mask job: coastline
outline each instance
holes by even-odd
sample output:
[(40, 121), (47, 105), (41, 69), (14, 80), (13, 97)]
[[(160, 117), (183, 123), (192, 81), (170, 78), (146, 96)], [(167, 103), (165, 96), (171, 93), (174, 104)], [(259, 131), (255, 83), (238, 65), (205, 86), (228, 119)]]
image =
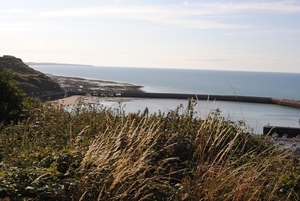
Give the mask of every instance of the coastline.
[[(55, 94), (50, 98), (56, 100), (61, 99), (71, 104), (72, 103), (74, 104), (78, 97), (79, 96), (86, 96), (84, 98), (87, 102), (91, 101), (95, 102), (92, 97), (108, 97), (131, 98), (151, 98), (174, 99), (185, 99), (192, 98), (200, 100), (217, 100), (221, 101), (244, 102), (254, 103), (273, 104), (297, 108), (300, 108), (300, 101), (296, 100), (283, 99), (264, 97), (241, 96), (223, 95), (183, 94), (169, 93), (148, 93), (143, 91), (141, 86), (125, 83), (110, 81), (97, 80), (80, 78), (76, 77), (57, 76), (52, 74), (46, 76), (50, 77), (54, 81), (58, 83), (65, 92), (64, 94)], [(44, 97), (39, 97), (46, 100), (48, 96)], [(73, 98), (69, 97), (76, 96)]]
[(116, 102), (121, 100), (122, 101), (128, 101), (133, 99), (131, 98), (127, 98), (109, 97), (97, 97), (93, 96), (79, 95), (73, 95), (71, 96), (62, 98), (55, 100), (53, 100), (53, 102), (60, 105), (64, 105), (66, 106), (76, 104), (76, 101), (77, 103), (79, 99), (80, 100), (87, 104), (91, 104), (96, 103), (103, 100), (106, 101), (112, 101), (112, 102), (116, 101)]
[(112, 81), (108, 81), (89, 79), (74, 77), (60, 76), (49, 74), (46, 75), (55, 82), (58, 83), (63, 90), (68, 92), (69, 91), (76, 93), (84, 93), (105, 94), (116, 93), (127, 92), (142, 93), (143, 91), (141, 90), (142, 86), (139, 86), (128, 83), (116, 82)]

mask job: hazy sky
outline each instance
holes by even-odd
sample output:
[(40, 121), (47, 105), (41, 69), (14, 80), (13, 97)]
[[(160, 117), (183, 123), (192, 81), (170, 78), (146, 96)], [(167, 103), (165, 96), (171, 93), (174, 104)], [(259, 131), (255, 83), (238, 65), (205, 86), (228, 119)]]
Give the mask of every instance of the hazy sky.
[(49, 62), (87, 64), (99, 66), (152, 67), (169, 68), (187, 68), (233, 70), (296, 72), (300, 73), (300, 0), (258, 0), (204, 1), (200, 0), (190, 1), (167, 0), (37, 0), (0, 0), (0, 55), (13, 55), (22, 59), (26, 62)]

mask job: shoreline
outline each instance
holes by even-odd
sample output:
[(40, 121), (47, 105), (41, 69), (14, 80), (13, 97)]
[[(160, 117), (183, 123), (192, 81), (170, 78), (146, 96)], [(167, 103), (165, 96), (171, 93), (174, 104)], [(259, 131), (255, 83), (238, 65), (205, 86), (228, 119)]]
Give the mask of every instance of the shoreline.
[(64, 105), (66, 106), (74, 104), (80, 99), (85, 103), (87, 104), (91, 104), (96, 103), (103, 100), (106, 101), (112, 101), (112, 102), (116, 101), (116, 102), (120, 100), (123, 102), (125, 101), (129, 101), (133, 99), (134, 98), (129, 98), (111, 97), (98, 97), (94, 96), (78, 95), (73, 95), (71, 96), (62, 98), (51, 101), (60, 105)]
[(133, 84), (120, 82), (110, 81), (106, 81), (100, 80), (90, 79), (75, 77), (60, 76), (56, 75), (48, 74), (46, 75), (55, 82), (59, 84), (62, 89), (67, 92), (80, 93), (92, 93), (97, 94), (95, 93), (102, 94), (100, 93), (106, 94), (115, 93), (128, 92), (141, 93), (145, 91), (141, 90), (142, 86), (135, 85)]
[(88, 100), (90, 99), (86, 97), (102, 97), (135, 98), (150, 98), (173, 99), (187, 99), (192, 98), (200, 100), (215, 100), (222, 101), (243, 102), (256, 103), (271, 104), (275, 104), (281, 106), (285, 106), (297, 108), (300, 108), (300, 101), (296, 100), (284, 99), (265, 97), (242, 96), (228, 95), (215, 95), (193, 94), (164, 93), (149, 93), (142, 90), (142, 86), (133, 85), (133, 84), (110, 81), (97, 80), (74, 77), (61, 76), (51, 75), (46, 75), (54, 81), (58, 83), (65, 92), (65, 93), (56, 94), (48, 95), (41, 97), (37, 97), (46, 100), (50, 99), (55, 100), (72, 97), (73, 96), (85, 96)]

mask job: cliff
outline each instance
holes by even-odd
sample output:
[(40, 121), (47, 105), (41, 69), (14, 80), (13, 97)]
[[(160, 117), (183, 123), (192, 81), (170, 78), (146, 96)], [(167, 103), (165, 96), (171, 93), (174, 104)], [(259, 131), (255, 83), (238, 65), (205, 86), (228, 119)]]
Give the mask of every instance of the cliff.
[(0, 72), (4, 71), (8, 71), (9, 72), (14, 73), (14, 79), (18, 84), (19, 88), (29, 95), (30, 96), (35, 97), (44, 95), (64, 92), (59, 85), (59, 84), (50, 79), (49, 77), (42, 73), (31, 68), (27, 65), (20, 59), (13, 56), (9, 56), (5, 55), (2, 57), (0, 57)]

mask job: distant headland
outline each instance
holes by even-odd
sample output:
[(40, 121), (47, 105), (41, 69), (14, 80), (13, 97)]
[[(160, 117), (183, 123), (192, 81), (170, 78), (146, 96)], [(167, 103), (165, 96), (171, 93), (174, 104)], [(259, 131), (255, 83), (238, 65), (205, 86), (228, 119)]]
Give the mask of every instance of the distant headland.
[(24, 63), (30, 66), (31, 65), (45, 65), (58, 66), (62, 65), (67, 66), (73, 67), (73, 66), (88, 67), (94, 67), (93, 65), (77, 64), (62, 63), (58, 63), (44, 62), (26, 62)]

